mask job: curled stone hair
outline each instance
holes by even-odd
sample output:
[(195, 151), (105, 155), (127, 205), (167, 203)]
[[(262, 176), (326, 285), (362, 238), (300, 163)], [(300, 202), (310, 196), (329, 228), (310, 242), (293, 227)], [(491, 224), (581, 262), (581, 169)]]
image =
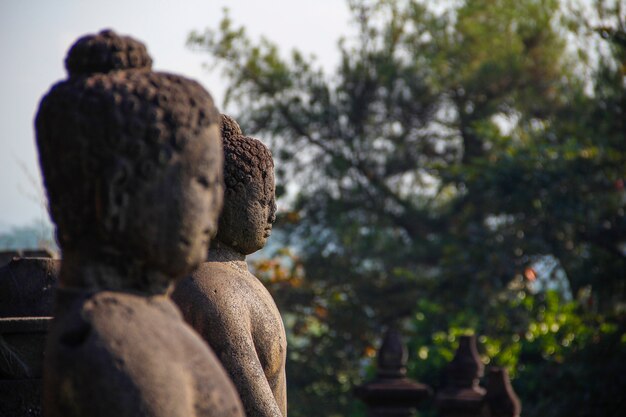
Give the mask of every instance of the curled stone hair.
[[(57, 237), (62, 248), (66, 249), (91, 240), (104, 228), (105, 232), (100, 238), (107, 237), (124, 229), (123, 209), (126, 199), (146, 181), (150, 181), (163, 173), (167, 167), (177, 163), (179, 153), (188, 142), (219, 120), (219, 115), (209, 94), (197, 83), (181, 76), (150, 71), (152, 61), (143, 44), (131, 38), (119, 36), (110, 30), (80, 38), (71, 48), (65, 61), (69, 77), (53, 86), (41, 102), (35, 121), (37, 142), (45, 186), (47, 190), (51, 216), (57, 226)], [(111, 194), (112, 184), (125, 192)]]
[(132, 38), (125, 36), (121, 36), (110, 30), (103, 30), (98, 34), (85, 36), (76, 41), (69, 51), (65, 61), (66, 68), (70, 76), (83, 74), (104, 73), (115, 70), (132, 69), (151, 69), (152, 61), (144, 44)]
[(221, 129), (224, 153), (224, 175), (225, 189), (226, 193), (233, 192), (238, 185), (245, 185), (254, 181), (258, 184), (262, 185), (265, 193), (273, 193), (273, 183), (268, 182), (270, 179), (268, 173), (272, 171), (274, 166), (271, 151), (260, 141), (251, 137), (243, 136), (240, 127), (232, 117), (222, 114), (221, 117)]
[(229, 138), (233, 136), (237, 136), (244, 135), (239, 125), (234, 118), (225, 114), (221, 114), (221, 119), (220, 126), (221, 134), (223, 138), (225, 137)]

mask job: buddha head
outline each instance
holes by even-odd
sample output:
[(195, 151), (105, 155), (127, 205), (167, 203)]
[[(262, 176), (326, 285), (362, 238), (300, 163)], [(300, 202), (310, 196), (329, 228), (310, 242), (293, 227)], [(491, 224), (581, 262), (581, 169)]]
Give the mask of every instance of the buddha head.
[(265, 246), (266, 240), (270, 235), (275, 216), (276, 210), (274, 182), (273, 161), (271, 153), (265, 145), (256, 139), (242, 135), (241, 130), (235, 120), (228, 116), (222, 114), (221, 125), (224, 153), (224, 180), (225, 184), (224, 199), (224, 206), (220, 217), (216, 240), (245, 255), (255, 252)]
[(35, 121), (37, 144), (51, 217), (56, 226), (57, 239), (64, 256), (94, 259), (110, 264), (122, 275), (128, 276), (128, 288), (143, 288), (154, 270), (169, 278), (178, 278), (188, 273), (204, 259), (210, 238), (215, 235), (223, 191), (222, 174), (223, 155), (219, 130), (219, 115), (209, 94), (196, 82), (177, 75), (151, 71), (151, 59), (143, 44), (131, 38), (120, 36), (110, 30), (80, 38), (70, 49), (65, 62), (69, 77), (52, 87), (42, 100)]

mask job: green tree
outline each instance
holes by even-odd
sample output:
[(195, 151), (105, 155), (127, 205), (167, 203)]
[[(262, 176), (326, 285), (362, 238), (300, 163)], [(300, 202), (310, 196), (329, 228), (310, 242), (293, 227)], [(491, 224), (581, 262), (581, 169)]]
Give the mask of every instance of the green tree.
[[(428, 334), (432, 336), (453, 326), (473, 329), (490, 337), (530, 323), (530, 312), (519, 308), (516, 320), (493, 324), (528, 279), (564, 276), (573, 294), (590, 288), (596, 309), (608, 313), (624, 306), (625, 176), (623, 21), (620, 12), (604, 6), (607, 25), (594, 27), (611, 45), (591, 68), (593, 82), (584, 80), (585, 56), (567, 48), (567, 38), (575, 37), (588, 49), (590, 41), (557, 1), (515, 0), (470, 0), (435, 11), (424, 1), (349, 1), (356, 30), (339, 44), (340, 64), (333, 75), (325, 74), (313, 61), (296, 50), (286, 57), (266, 38), (254, 43), (226, 14), (218, 30), (191, 33), (188, 41), (193, 48), (207, 52), (229, 80), (226, 103), (235, 104), (243, 130), (268, 140), (276, 158), (278, 193), (290, 206), (278, 223), (285, 245), (293, 247), (297, 256), (284, 252), (285, 265), (259, 264), (287, 320), (290, 342), (288, 371), (290, 415), (347, 415), (360, 412), (351, 396), (351, 388), (362, 381), (382, 326), (424, 313), (420, 299), (434, 302), (436, 314), (429, 314)], [(298, 188), (294, 196), (285, 192), (290, 181)], [(449, 317), (462, 317), (456, 325)]]

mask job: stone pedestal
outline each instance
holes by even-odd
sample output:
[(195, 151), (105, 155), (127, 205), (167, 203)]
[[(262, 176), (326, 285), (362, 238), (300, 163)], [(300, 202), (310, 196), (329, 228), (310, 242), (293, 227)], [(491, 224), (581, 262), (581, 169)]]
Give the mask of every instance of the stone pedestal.
[(0, 268), (0, 317), (46, 317), (52, 315), (54, 292), (57, 285), (61, 261), (48, 258), (15, 258), (6, 265)]
[(44, 344), (51, 319), (54, 294), (58, 280), (60, 261), (45, 257), (37, 258), (26, 258), (16, 257), (0, 268), (0, 417), (29, 417), (41, 415), (42, 375)]
[(0, 267), (4, 266), (16, 258), (53, 258), (53, 254), (50, 250), (46, 249), (24, 249), (20, 250), (8, 250), (0, 251)]
[(0, 267), (4, 266), (10, 262), (15, 258), (19, 258), (21, 255), (20, 251), (14, 250), (7, 250), (3, 251), (0, 251)]
[(11, 318), (0, 318), (0, 417), (16, 417), (41, 416), (42, 368), (44, 347), (47, 330), (52, 317), (15, 317)]

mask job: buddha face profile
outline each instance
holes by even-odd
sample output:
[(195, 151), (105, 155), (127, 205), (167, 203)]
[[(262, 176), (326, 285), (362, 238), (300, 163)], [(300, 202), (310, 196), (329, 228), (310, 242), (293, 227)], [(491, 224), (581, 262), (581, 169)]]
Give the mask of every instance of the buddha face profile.
[[(187, 273), (205, 259), (211, 237), (215, 235), (217, 228), (216, 213), (221, 205), (221, 175), (218, 169), (222, 166), (216, 159), (217, 152), (221, 151), (219, 146), (217, 129), (215, 125), (200, 132), (198, 137), (191, 138), (184, 148), (172, 157), (172, 161), (151, 179), (132, 191), (127, 191), (126, 206), (120, 215), (125, 217), (126, 226), (120, 235), (132, 252), (148, 262), (155, 268), (175, 278)], [(206, 212), (215, 214), (207, 216)]]
[(217, 231), (217, 218), (222, 202), (222, 150), (219, 132), (219, 115), (209, 94), (197, 83), (181, 76), (153, 71), (144, 45), (130, 38), (105, 31), (80, 39), (71, 49), (66, 60), (69, 78), (55, 85), (42, 100), (36, 119), (37, 142), (51, 216), (56, 225), (58, 241), (69, 266), (74, 258), (97, 260), (108, 265), (127, 278), (129, 288), (143, 288), (151, 285), (166, 286), (168, 280), (186, 275), (205, 258), (210, 239)]
[(224, 146), (225, 164), (225, 187), (224, 206), (220, 217), (218, 231), (216, 239), (246, 256), (264, 247), (267, 240), (271, 233), (272, 225), (276, 219), (275, 184), (271, 153), (261, 142), (256, 139), (242, 135), (235, 121), (222, 114), (222, 134)]

